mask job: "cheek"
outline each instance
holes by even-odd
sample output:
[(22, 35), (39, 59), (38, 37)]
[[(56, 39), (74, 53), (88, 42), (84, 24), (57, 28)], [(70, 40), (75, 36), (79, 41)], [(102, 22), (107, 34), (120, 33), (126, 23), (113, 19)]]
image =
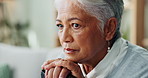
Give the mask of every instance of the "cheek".
[(76, 37), (77, 44), (81, 47), (82, 50), (83, 48), (83, 51), (90, 51), (98, 49), (99, 46), (100, 48), (104, 45), (101, 44), (104, 44), (105, 40), (103, 36), (102, 37), (102, 33), (98, 31), (99, 30), (93, 31), (90, 30), (86, 32), (82, 32), (76, 35), (77, 39)]
[(61, 46), (62, 44), (62, 38), (61, 37), (62, 35), (59, 30), (58, 35), (58, 36)]
[(88, 45), (91, 45), (93, 42), (92, 43), (93, 39), (91, 36), (93, 34), (86, 32), (82, 32), (75, 35), (75, 41), (78, 46), (82, 49), (84, 50), (89, 49), (90, 46)]

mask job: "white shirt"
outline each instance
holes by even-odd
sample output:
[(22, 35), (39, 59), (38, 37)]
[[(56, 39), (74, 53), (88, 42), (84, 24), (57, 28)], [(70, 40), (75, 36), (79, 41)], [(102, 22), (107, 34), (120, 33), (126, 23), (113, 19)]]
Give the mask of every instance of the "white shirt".
[(127, 52), (127, 49), (128, 47), (126, 42), (127, 41), (122, 38), (119, 38), (114, 44), (111, 49), (112, 50), (109, 50), (107, 54), (96, 66), (92, 71), (87, 74), (85, 73), (83, 67), (81, 63), (80, 66), (83, 74), (85, 77), (86, 78), (106, 78), (106, 77), (114, 68), (116, 66), (120, 63)]

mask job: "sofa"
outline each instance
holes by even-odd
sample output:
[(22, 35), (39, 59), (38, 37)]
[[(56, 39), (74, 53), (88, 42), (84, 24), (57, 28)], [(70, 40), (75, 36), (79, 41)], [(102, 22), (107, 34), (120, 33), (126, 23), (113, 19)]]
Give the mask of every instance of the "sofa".
[(18, 47), (4, 44), (0, 43), (0, 78), (40, 78), (41, 66), (45, 60), (52, 59), (57, 58), (57, 55), (58, 57), (60, 50), (61, 52), (61, 48), (57, 48), (53, 50), (49, 51), (45, 49), (32, 49), (24, 47)]

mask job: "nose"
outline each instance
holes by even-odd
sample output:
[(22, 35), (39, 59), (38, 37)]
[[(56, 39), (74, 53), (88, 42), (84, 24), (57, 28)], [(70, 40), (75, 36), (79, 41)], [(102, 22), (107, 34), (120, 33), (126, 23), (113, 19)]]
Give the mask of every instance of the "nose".
[(71, 30), (66, 29), (64, 30), (63, 30), (61, 34), (59, 34), (61, 38), (59, 39), (63, 40), (61, 41), (65, 43), (69, 43), (73, 42), (73, 37), (71, 32), (69, 31)]

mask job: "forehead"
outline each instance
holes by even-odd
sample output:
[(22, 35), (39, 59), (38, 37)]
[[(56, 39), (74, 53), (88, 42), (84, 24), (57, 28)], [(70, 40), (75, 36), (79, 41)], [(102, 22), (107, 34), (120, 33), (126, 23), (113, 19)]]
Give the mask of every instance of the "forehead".
[(82, 11), (85, 12), (80, 8), (78, 6), (78, 2), (75, 1), (77, 0), (56, 0), (55, 3), (56, 8), (59, 14), (60, 11), (60, 13), (67, 12), (78, 12)]
[[(63, 15), (65, 19), (66, 17), (64, 16), (70, 17), (68, 18), (73, 17), (74, 17), (82, 19), (82, 20), (85, 19), (85, 21), (90, 20), (92, 18), (96, 18), (90, 15), (82, 9), (77, 5), (79, 3), (74, 0), (56, 0), (55, 5), (56, 3), (56, 8), (58, 12), (58, 18), (63, 17)], [(58, 1), (60, 2), (57, 2)]]
[(70, 9), (78, 6), (74, 5), (76, 4), (76, 1), (74, 0), (55, 0), (55, 6), (57, 10), (64, 9)]

